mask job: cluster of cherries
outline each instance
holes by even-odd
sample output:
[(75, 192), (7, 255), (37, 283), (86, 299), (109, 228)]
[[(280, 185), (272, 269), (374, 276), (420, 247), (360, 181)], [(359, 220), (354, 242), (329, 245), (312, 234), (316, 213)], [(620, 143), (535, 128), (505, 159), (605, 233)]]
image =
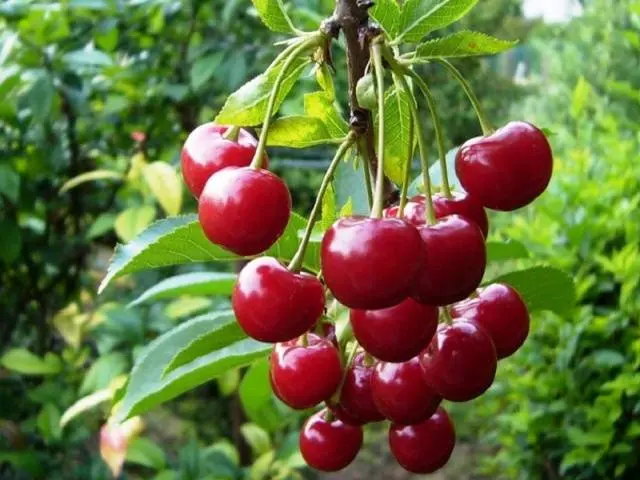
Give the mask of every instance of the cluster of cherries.
[[(485, 270), (488, 223), (485, 208), (509, 212), (529, 204), (545, 190), (552, 176), (552, 152), (543, 132), (525, 122), (513, 122), (492, 134), (467, 141), (458, 151), (455, 170), (466, 192), (413, 197), (399, 214), (397, 206), (389, 207), (381, 218), (357, 216), (338, 219), (325, 234), (321, 246), (321, 278), (284, 265), (269, 255), (253, 259), (241, 270), (231, 298), (238, 323), (251, 338), (275, 344), (270, 360), (270, 379), (276, 396), (294, 409), (310, 409), (324, 402), (326, 407), (308, 418), (300, 434), (300, 451), (309, 465), (321, 471), (337, 471), (349, 465), (362, 446), (364, 424), (390, 419), (389, 442), (392, 454), (403, 467), (414, 473), (431, 473), (447, 463), (455, 444), (455, 429), (440, 401), (465, 402), (484, 394), (494, 380), (498, 360), (510, 356), (525, 342), (529, 329), (529, 313), (518, 292), (506, 284), (493, 284), (479, 288)], [(265, 169), (267, 158), (256, 161), (256, 141), (247, 131), (208, 123), (197, 128), (187, 140), (182, 153), (182, 168), (186, 183), (199, 201), (199, 220), (208, 239), (241, 256), (256, 256), (271, 247), (283, 233), (291, 213), (291, 198), (284, 181)], [(348, 308), (351, 329), (356, 342), (337, 340), (334, 325), (325, 321), (326, 288), (336, 301)], [(429, 211), (438, 220), (427, 222)]]

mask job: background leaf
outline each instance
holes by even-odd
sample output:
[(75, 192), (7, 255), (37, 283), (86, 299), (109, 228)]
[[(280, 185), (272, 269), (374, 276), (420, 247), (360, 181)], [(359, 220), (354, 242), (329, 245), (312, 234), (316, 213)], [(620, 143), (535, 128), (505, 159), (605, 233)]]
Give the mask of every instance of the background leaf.
[(77, 186), (86, 182), (101, 180), (120, 180), (124, 177), (121, 173), (111, 170), (101, 169), (99, 170), (95, 170), (78, 175), (66, 181), (60, 189), (61, 194), (66, 192)]
[(529, 257), (529, 253), (524, 244), (512, 239), (502, 241), (489, 241), (486, 243), (487, 253), (487, 262), (494, 262), (519, 259)]
[(153, 206), (145, 205), (146, 206), (135, 207), (131, 207), (121, 212), (116, 218), (114, 224), (115, 231), (121, 241), (130, 241), (142, 232), (154, 219), (156, 215), (156, 210)]
[(278, 409), (276, 404), (277, 400), (272, 391), (269, 376), (269, 363), (267, 358), (259, 360), (252, 364), (242, 379), (239, 389), (239, 395), (244, 410), (250, 420), (257, 425), (268, 431), (273, 431), (280, 427), (286, 419), (285, 415)]
[(153, 194), (167, 215), (176, 215), (180, 213), (182, 202), (182, 180), (176, 171), (175, 168), (164, 162), (158, 161), (149, 164), (144, 167), (143, 172), (144, 177)]
[(40, 357), (25, 349), (21, 348), (16, 348), (7, 351), (0, 359), (0, 364), (7, 369), (25, 375), (54, 375), (60, 372), (62, 368), (62, 364), (60, 360), (56, 355), (48, 354), (44, 358)]

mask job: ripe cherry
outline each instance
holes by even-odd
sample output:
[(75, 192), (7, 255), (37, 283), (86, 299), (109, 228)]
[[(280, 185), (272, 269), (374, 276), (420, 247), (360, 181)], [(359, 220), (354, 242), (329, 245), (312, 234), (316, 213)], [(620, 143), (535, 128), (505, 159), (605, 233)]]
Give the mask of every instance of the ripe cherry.
[(286, 404), (295, 409), (305, 409), (310, 408), (328, 399), (335, 393), (342, 379), (342, 371), (339, 353), (335, 346), (325, 338), (309, 333), (307, 337), (307, 342), (305, 346), (302, 338), (276, 344), (270, 359), (270, 371), (272, 387), (276, 396)]
[(282, 342), (296, 338), (311, 329), (321, 317), (324, 311), (325, 296), (322, 284), (315, 276), (305, 273), (296, 273), (289, 270), (273, 257), (260, 257), (249, 262), (239, 274), (232, 296), (233, 309), (239, 324), (250, 337), (263, 342)]
[(420, 356), (420, 361), (427, 384), (444, 399), (457, 402), (469, 401), (479, 396), (489, 388), (494, 380), (497, 364), (495, 348), (490, 336), (484, 329), (469, 321), (461, 320), (450, 325), (440, 324), (434, 338), (429, 346)]
[[(368, 423), (380, 421), (385, 418), (378, 410), (373, 400), (371, 382), (376, 362), (368, 363), (364, 353), (359, 353), (355, 357), (351, 366), (347, 367), (344, 383), (342, 387), (338, 408), (333, 409), (337, 416), (342, 420), (349, 423), (362, 425)], [(344, 411), (344, 415), (340, 414)]]
[(388, 419), (398, 424), (407, 425), (419, 423), (431, 417), (436, 411), (442, 399), (424, 381), (419, 359), (415, 357), (405, 363), (393, 363), (381, 362), (376, 365), (372, 380), (373, 399), (379, 411)]
[(498, 360), (514, 354), (526, 340), (529, 330), (529, 314), (525, 304), (517, 291), (508, 285), (502, 284), (493, 284), (477, 291), (477, 296), (453, 305), (452, 310), (453, 317), (463, 317), (481, 326), (491, 337), (495, 346)]
[(328, 472), (338, 471), (348, 466), (356, 457), (362, 445), (363, 437), (362, 427), (346, 424), (335, 418), (328, 410), (324, 409), (310, 417), (305, 423), (300, 434), (299, 445), (302, 456), (308, 465), (318, 470)]
[(366, 309), (377, 309), (390, 307), (399, 303), (408, 296), (419, 274), (424, 254), (422, 242), (416, 228), (401, 219), (387, 218), (350, 217), (337, 220), (326, 233), (322, 241), (321, 260), (324, 278), (327, 285), (339, 302), (351, 308)]
[(410, 359), (419, 353), (428, 345), (436, 330), (438, 319), (438, 308), (422, 304), (409, 298), (394, 306), (385, 309), (373, 310), (351, 310), (350, 319), (354, 335), (360, 344), (365, 350), (378, 359), (389, 362), (402, 362)]
[[(457, 214), (475, 223), (481, 230), (486, 239), (489, 227), (487, 214), (483, 206), (467, 193), (463, 192), (452, 192), (451, 198), (447, 197), (444, 193), (435, 193), (432, 197), (433, 206), (436, 218), (442, 218), (451, 215)], [(425, 195), (419, 195), (412, 198), (407, 204), (404, 211), (405, 218), (411, 223), (415, 225), (421, 225), (425, 224)]]
[[(239, 129), (236, 140), (224, 136), (232, 127), (225, 125), (219, 125), (212, 123), (206, 123), (193, 130), (187, 138), (181, 153), (181, 165), (183, 177), (187, 186), (195, 197), (199, 197), (207, 181), (213, 174), (222, 169), (229, 166), (242, 167), (249, 166), (256, 150), (257, 141), (246, 129)], [(263, 167), (266, 167), (267, 160), (265, 154)]]
[(486, 263), (486, 249), (483, 235), (476, 224), (458, 215), (451, 215), (438, 220), (434, 225), (424, 225), (418, 228), (423, 240), (427, 254), (423, 263), (423, 268), (419, 279), (414, 289), (413, 297), (420, 302), (429, 305), (446, 305), (462, 300), (470, 295), (479, 285), (484, 274)]
[(551, 148), (543, 132), (531, 124), (519, 121), (510, 123), (488, 136), (475, 138), (468, 141), (459, 149), (456, 158), (456, 173), (464, 189), (487, 208), (504, 211), (511, 211), (527, 205), (544, 192), (551, 179), (553, 167), (553, 160)]
[(273, 245), (285, 230), (291, 213), (291, 198), (288, 188), (281, 179), (269, 171), (247, 167), (238, 168), (228, 167), (214, 174), (207, 182), (199, 200), (199, 220), (205, 234), (210, 241), (242, 256), (249, 256), (259, 254)]
[(443, 467), (448, 461), (453, 451), (455, 444), (455, 432), (453, 424), (444, 409), (438, 408), (437, 412), (429, 419), (416, 425), (407, 426), (392, 424), (389, 430), (389, 443), (392, 454), (401, 466), (412, 473), (423, 474), (431, 473)]

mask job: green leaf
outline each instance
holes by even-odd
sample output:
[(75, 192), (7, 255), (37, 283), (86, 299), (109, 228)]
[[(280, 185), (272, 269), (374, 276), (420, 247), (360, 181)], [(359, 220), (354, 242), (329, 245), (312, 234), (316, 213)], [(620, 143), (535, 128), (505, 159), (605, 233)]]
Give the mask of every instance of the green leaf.
[(133, 207), (129, 208), (121, 212), (117, 217), (114, 223), (114, 227), (119, 239), (126, 241), (130, 241), (138, 235), (152, 222), (156, 215), (156, 210), (153, 206), (145, 205), (147, 206)]
[[(106, 275), (99, 287), (99, 293), (115, 278), (125, 274), (155, 268), (199, 262), (224, 261), (239, 260), (238, 256), (210, 242), (204, 235), (196, 214), (163, 219), (155, 223), (126, 245), (117, 245)], [(296, 233), (305, 227), (307, 220), (293, 212), (291, 218), (281, 238), (266, 253), (282, 260), (290, 260), (296, 252), (299, 241)], [(319, 268), (319, 251), (317, 246), (311, 246), (305, 256), (304, 268), (317, 272)]]
[[(29, 478), (42, 478), (46, 475), (45, 470), (46, 461), (44, 455), (35, 451), (27, 450), (25, 451), (0, 451), (0, 463), (8, 463), (16, 469), (20, 471), (23, 471), (31, 475)], [(3, 5), (0, 5), (0, 9), (2, 9)]]
[(280, 118), (274, 121), (269, 129), (267, 141), (267, 146), (277, 146), (293, 148), (305, 148), (320, 145), (336, 141), (329, 132), (326, 125), (320, 119), (301, 115), (295, 115)]
[(307, 115), (317, 118), (323, 121), (327, 128), (333, 138), (342, 138), (346, 136), (349, 130), (349, 125), (341, 115), (337, 109), (334, 101), (329, 93), (322, 91), (305, 94), (304, 99), (304, 108)]
[(223, 396), (229, 396), (234, 393), (237, 389), (240, 382), (240, 372), (238, 369), (234, 369), (228, 371), (223, 374), (217, 379), (220, 392)]
[(114, 393), (111, 388), (105, 388), (107, 389), (100, 390), (79, 399), (64, 412), (59, 422), (61, 428), (64, 428), (68, 423), (79, 415), (96, 407), (101, 404), (113, 400)]
[(167, 215), (178, 215), (182, 206), (182, 181), (174, 167), (162, 161), (156, 161), (145, 166), (143, 170), (143, 175), (152, 193)]
[(329, 229), (335, 221), (337, 217), (336, 197), (335, 192), (331, 183), (328, 187), (322, 200), (321, 218), (320, 222), (323, 232)]
[(122, 352), (112, 352), (105, 355), (100, 356), (91, 366), (84, 378), (79, 391), (80, 395), (86, 395), (108, 387), (114, 378), (128, 371), (129, 363), (126, 355)]
[(236, 275), (232, 273), (214, 272), (193, 272), (179, 275), (165, 279), (147, 290), (129, 304), (128, 307), (136, 306), (148, 301), (177, 297), (183, 295), (192, 295), (196, 296), (209, 295), (231, 295), (235, 283)]
[(590, 100), (593, 96), (594, 92), (593, 88), (589, 82), (582, 76), (580, 76), (572, 94), (571, 109), (571, 116), (575, 119), (579, 118), (589, 104)]
[(30, 108), (33, 120), (39, 123), (48, 118), (52, 110), (55, 92), (53, 83), (49, 75), (42, 73), (36, 79), (29, 90), (26, 95), (27, 101)]
[(81, 184), (92, 181), (103, 180), (122, 180), (124, 176), (120, 173), (115, 171), (104, 169), (100, 169), (83, 173), (72, 178), (65, 182), (58, 192), (62, 194)]
[(210, 55), (198, 58), (191, 67), (190, 76), (190, 82), (191, 86), (194, 90), (198, 90), (210, 80), (214, 75), (221, 63), (223, 58), (223, 54), (219, 52)]
[(413, 139), (409, 138), (409, 125), (411, 121), (411, 115), (409, 104), (411, 100), (409, 96), (404, 90), (393, 88), (385, 94), (385, 166), (385, 175), (395, 183), (399, 185), (403, 182), (403, 174), (406, 163), (409, 159), (409, 153), (413, 146)]
[(464, 57), (484, 55), (491, 55), (503, 52), (515, 46), (518, 42), (499, 39), (483, 33), (468, 31), (461, 31), (447, 36), (426, 41), (417, 46), (415, 59), (418, 61), (422, 60), (427, 61), (432, 58), (445, 57)]
[(17, 260), (20, 254), (22, 247), (22, 236), (21, 231), (18, 225), (12, 221), (7, 219), (0, 219), (0, 231), (3, 235), (0, 235), (0, 260), (4, 261), (5, 263), (10, 264)]
[(164, 452), (160, 446), (154, 442), (146, 438), (138, 437), (128, 446), (125, 462), (133, 463), (157, 470), (162, 470), (166, 465), (166, 460)]
[(92, 224), (88, 231), (86, 233), (86, 239), (91, 240), (97, 238), (103, 235), (113, 229), (117, 215), (110, 213), (103, 213), (98, 216)]
[(329, 66), (325, 63), (320, 65), (316, 65), (315, 74), (317, 83), (323, 91), (331, 101), (335, 101), (335, 87), (333, 79), (332, 73)]
[(60, 439), (62, 435), (62, 430), (60, 423), (61, 414), (57, 407), (50, 403), (46, 403), (39, 413), (36, 420), (37, 427), (41, 435), (45, 440), (47, 442)]
[(370, 211), (368, 196), (366, 191), (364, 175), (361, 160), (359, 169), (354, 167), (354, 162), (341, 162), (338, 166), (334, 178), (334, 187), (336, 195), (337, 206), (341, 210), (347, 203), (351, 203), (351, 213), (354, 215), (367, 215)]
[(264, 356), (271, 350), (271, 346), (251, 339), (242, 340), (214, 351), (176, 369), (165, 375), (165, 369), (172, 359), (195, 339), (210, 332), (221, 323), (227, 322), (234, 317), (230, 312), (221, 312), (216, 314), (197, 318), (184, 323), (154, 340), (138, 358), (132, 372), (123, 398), (115, 414), (115, 420), (121, 422), (132, 416), (143, 413), (156, 406), (219, 376), (227, 370), (247, 365)]
[[(246, 338), (246, 335), (237, 322), (232, 314), (227, 311), (225, 316), (221, 316), (218, 312), (213, 312), (196, 318), (210, 323), (210, 330), (203, 334), (193, 338), (187, 345), (176, 354), (166, 366), (165, 375), (170, 373), (174, 370), (198, 358), (208, 354), (242, 339)], [(214, 320), (213, 324), (210, 320)]]
[(390, 38), (394, 38), (398, 32), (400, 17), (401, 19), (401, 11), (397, 0), (376, 0), (374, 5), (369, 12), (370, 16), (380, 25)]
[(251, 448), (255, 456), (258, 457), (267, 452), (271, 449), (271, 442), (268, 433), (263, 429), (256, 425), (251, 423), (248, 423), (241, 426), (241, 433)]
[[(464, 191), (457, 177), (455, 169), (455, 159), (458, 149), (457, 147), (448, 151), (446, 155), (446, 160), (449, 183), (452, 190)], [(442, 185), (442, 173), (440, 163), (437, 158), (432, 158), (429, 172), (432, 183), (436, 188)], [(411, 184), (408, 192), (409, 196), (415, 195), (419, 193), (424, 193), (424, 189), (422, 179), (422, 175), (418, 173), (418, 175)]]
[[(226, 102), (216, 117), (215, 122), (225, 124), (243, 126), (259, 125), (263, 122), (269, 97), (276, 79), (284, 64), (284, 58), (277, 58), (266, 71), (245, 84), (228, 97)], [(276, 97), (274, 112), (278, 109), (310, 61), (309, 57), (300, 57), (295, 60), (286, 74)]]
[(210, 298), (202, 297), (181, 297), (170, 302), (164, 309), (164, 313), (167, 317), (175, 320), (176, 319), (192, 316), (197, 313), (209, 309), (212, 305), (212, 301)]
[(20, 176), (10, 165), (4, 164), (0, 164), (0, 194), (3, 194), (13, 202), (16, 204), (19, 198), (20, 186)]
[(0, 358), (0, 364), (9, 370), (25, 375), (54, 375), (59, 373), (62, 369), (62, 363), (59, 357), (49, 352), (44, 359), (23, 348), (16, 348), (8, 351)]
[(415, 43), (419, 41), (426, 35), (431, 32), (445, 27), (453, 23), (461, 18), (475, 6), (478, 0), (407, 0), (402, 7), (402, 12), (400, 18), (400, 34), (396, 40), (396, 43)]
[(79, 50), (67, 53), (63, 57), (63, 61), (73, 68), (92, 67), (105, 67), (114, 65), (111, 57), (106, 53), (96, 49), (91, 50)]
[(293, 33), (295, 30), (290, 19), (286, 13), (282, 0), (251, 0), (256, 9), (263, 23), (271, 30), (275, 32), (286, 33)]
[(505, 283), (510, 285), (520, 293), (530, 312), (542, 310), (549, 310), (563, 316), (571, 315), (576, 299), (574, 282), (568, 274), (556, 268), (544, 266), (537, 266), (518, 271), (511, 272), (497, 277), (486, 283)]
[(269, 363), (267, 359), (260, 359), (251, 366), (242, 379), (239, 389), (239, 396), (244, 410), (249, 420), (267, 431), (274, 431), (281, 427), (286, 417), (277, 409), (275, 397), (272, 391), (269, 379)]
[(529, 253), (526, 247), (522, 243), (515, 240), (510, 239), (503, 241), (488, 241), (486, 245), (487, 249), (487, 262), (494, 262), (519, 259), (529, 257)]

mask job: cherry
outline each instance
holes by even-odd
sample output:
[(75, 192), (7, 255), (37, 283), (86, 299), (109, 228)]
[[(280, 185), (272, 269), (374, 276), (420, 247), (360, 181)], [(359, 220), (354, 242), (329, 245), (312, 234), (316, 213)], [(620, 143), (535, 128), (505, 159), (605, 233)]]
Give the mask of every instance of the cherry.
[(502, 284), (493, 284), (478, 290), (477, 296), (453, 305), (452, 310), (453, 317), (463, 317), (481, 326), (491, 337), (495, 346), (498, 359), (506, 358), (516, 352), (525, 341), (529, 331), (529, 314), (525, 304), (517, 291), (508, 285)]
[[(442, 218), (449, 215), (458, 214), (475, 223), (481, 230), (486, 239), (489, 227), (487, 214), (482, 205), (476, 201), (473, 197), (464, 192), (452, 192), (451, 198), (447, 197), (444, 193), (437, 193), (432, 196), (432, 201), (436, 218)], [(405, 218), (411, 223), (415, 225), (420, 225), (425, 224), (425, 195), (419, 195), (412, 198), (407, 204), (404, 211)]]
[(390, 307), (404, 300), (411, 292), (412, 287), (419, 275), (424, 255), (423, 245), (417, 230), (402, 219), (388, 218), (349, 217), (337, 220), (326, 233), (323, 239), (321, 249), (321, 260), (324, 278), (327, 285), (339, 302), (351, 308), (366, 309), (377, 309)]
[(322, 322), (321, 328), (322, 332), (322, 336), (331, 342), (334, 346), (338, 347), (338, 341), (336, 329), (335, 324), (330, 322)]
[(448, 461), (453, 451), (455, 444), (455, 429), (448, 415), (444, 409), (438, 408), (436, 413), (429, 419), (416, 425), (407, 426), (392, 424), (389, 430), (389, 443), (392, 454), (401, 466), (412, 473), (423, 474), (431, 473), (443, 467)]
[(553, 160), (551, 148), (543, 132), (531, 124), (519, 121), (510, 123), (488, 136), (475, 138), (468, 141), (458, 150), (455, 163), (457, 175), (464, 189), (486, 207), (496, 210), (511, 211), (527, 205), (544, 192), (550, 181), (553, 168)]
[(327, 339), (314, 334), (308, 333), (306, 346), (301, 339), (295, 339), (276, 344), (270, 359), (270, 371), (272, 387), (277, 397), (292, 408), (300, 410), (310, 408), (330, 398), (335, 392), (339, 386), (342, 378), (342, 369), (339, 353), (335, 346)]
[(479, 396), (489, 388), (494, 380), (497, 364), (495, 348), (490, 336), (484, 329), (469, 321), (461, 320), (449, 325), (441, 324), (438, 328), (436, 335), (429, 346), (420, 356), (420, 361), (426, 383), (442, 397), (447, 400), (458, 402), (469, 401)]
[(419, 353), (428, 345), (436, 330), (438, 319), (438, 308), (421, 304), (409, 298), (396, 305), (385, 309), (375, 310), (351, 310), (350, 319), (354, 335), (362, 347), (373, 356), (381, 360), (389, 362), (402, 362), (410, 359)]
[(214, 174), (207, 182), (199, 201), (199, 219), (204, 232), (209, 240), (239, 255), (248, 256), (259, 254), (273, 245), (285, 230), (291, 213), (291, 198), (288, 188), (281, 179), (269, 171), (247, 167), (238, 168), (228, 167)]
[(349, 423), (362, 425), (383, 420), (384, 416), (379, 412), (373, 400), (371, 381), (374, 372), (375, 362), (369, 365), (367, 361), (364, 353), (358, 353), (355, 357), (351, 366), (346, 369), (345, 378), (342, 388), (338, 407), (333, 409), (337, 416), (342, 420)]
[(393, 218), (397, 217), (399, 209), (399, 205), (395, 205), (387, 208), (383, 210), (383, 216), (386, 218)]
[(302, 456), (308, 465), (320, 471), (331, 472), (340, 470), (348, 466), (356, 457), (362, 445), (363, 437), (362, 427), (346, 424), (338, 419), (332, 418), (332, 414), (328, 410), (324, 409), (310, 417), (305, 423), (300, 434), (299, 445)]
[[(199, 197), (208, 179), (215, 173), (223, 168), (231, 166), (242, 167), (249, 165), (255, 153), (258, 141), (245, 129), (240, 129), (236, 140), (223, 137), (231, 127), (226, 125), (219, 125), (212, 123), (206, 123), (193, 130), (187, 138), (181, 153), (181, 162), (182, 172), (186, 185), (195, 197)], [(267, 167), (267, 159), (265, 154), (263, 167)]]
[(476, 224), (458, 215), (451, 215), (440, 219), (433, 225), (424, 225), (418, 228), (423, 240), (427, 254), (423, 263), (423, 270), (414, 290), (413, 297), (420, 302), (429, 305), (446, 305), (462, 300), (470, 295), (479, 285), (484, 274), (486, 263), (486, 249), (483, 235)]
[(398, 424), (407, 425), (419, 423), (431, 417), (436, 411), (440, 403), (441, 399), (424, 381), (419, 359), (415, 357), (405, 363), (393, 363), (381, 362), (376, 365), (372, 380), (372, 391), (375, 404), (380, 412), (388, 419)]
[(296, 273), (289, 270), (273, 257), (260, 257), (249, 262), (240, 272), (232, 294), (232, 306), (238, 322), (247, 335), (259, 341), (276, 343), (290, 340), (299, 336), (311, 329), (321, 317), (324, 311), (325, 296), (322, 284), (315, 276), (305, 273)]

